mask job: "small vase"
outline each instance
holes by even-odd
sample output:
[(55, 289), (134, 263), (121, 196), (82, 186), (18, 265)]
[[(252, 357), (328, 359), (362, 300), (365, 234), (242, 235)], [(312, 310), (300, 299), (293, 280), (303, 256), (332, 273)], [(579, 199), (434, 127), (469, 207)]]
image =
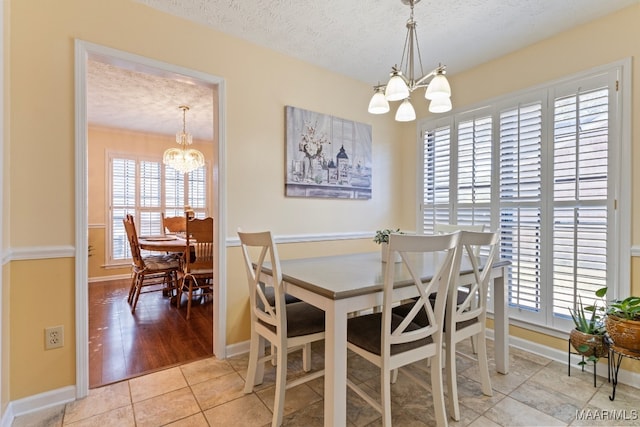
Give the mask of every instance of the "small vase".
[[(387, 260), (388, 253), (389, 249), (389, 247), (388, 243), (381, 243), (381, 258), (382, 262), (386, 262)], [(402, 262), (402, 260), (398, 252), (395, 252), (394, 262), (397, 263)]]

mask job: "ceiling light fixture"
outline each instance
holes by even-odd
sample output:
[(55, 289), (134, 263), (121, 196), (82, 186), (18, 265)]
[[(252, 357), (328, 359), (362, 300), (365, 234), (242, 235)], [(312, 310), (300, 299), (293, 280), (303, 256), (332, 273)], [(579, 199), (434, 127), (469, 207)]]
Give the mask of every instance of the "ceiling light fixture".
[(172, 148), (165, 150), (163, 157), (163, 163), (183, 173), (188, 173), (203, 166), (204, 166), (205, 160), (204, 155), (198, 150), (186, 147), (192, 144), (192, 135), (186, 131), (186, 113), (189, 109), (189, 107), (183, 105), (178, 107), (183, 111), (183, 130), (176, 133), (176, 141), (180, 146), (180, 148)]
[[(389, 80), (387, 84), (374, 86), (374, 94), (369, 103), (368, 112), (372, 114), (384, 114), (390, 110), (389, 101), (402, 101), (395, 115), (395, 121), (410, 121), (415, 120), (416, 116), (414, 108), (410, 101), (410, 93), (419, 88), (426, 88), (424, 97), (430, 101), (429, 111), (433, 113), (442, 113), (451, 110), (451, 89), (448, 81), (445, 76), (446, 66), (441, 65), (424, 75), (414, 18), (414, 6), (421, 0), (401, 0), (403, 4), (411, 6), (411, 13), (406, 25), (407, 31), (400, 67), (396, 64), (392, 69)], [(416, 63), (416, 56), (420, 69), (421, 77), (415, 78), (414, 67)]]

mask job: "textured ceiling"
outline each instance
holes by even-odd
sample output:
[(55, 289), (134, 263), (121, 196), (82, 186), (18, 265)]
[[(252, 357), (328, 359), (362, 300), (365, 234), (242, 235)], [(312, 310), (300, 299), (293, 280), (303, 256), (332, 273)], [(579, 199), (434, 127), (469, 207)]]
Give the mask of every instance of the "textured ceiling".
[[(134, 0), (150, 7), (199, 23), (370, 84), (386, 81), (391, 66), (400, 62), (410, 8), (399, 0)], [(424, 71), (428, 71), (441, 63), (446, 65), (449, 74), (455, 74), (611, 12), (636, 3), (640, 0), (447, 0), (441, 1), (423, 0), (415, 5), (415, 18)], [(182, 84), (169, 78), (149, 75), (99, 63), (90, 64), (89, 97), (89, 121), (97, 124), (172, 134), (181, 128), (181, 116), (177, 106), (185, 103), (194, 107), (187, 114), (187, 128), (198, 138), (211, 139), (211, 89)]]

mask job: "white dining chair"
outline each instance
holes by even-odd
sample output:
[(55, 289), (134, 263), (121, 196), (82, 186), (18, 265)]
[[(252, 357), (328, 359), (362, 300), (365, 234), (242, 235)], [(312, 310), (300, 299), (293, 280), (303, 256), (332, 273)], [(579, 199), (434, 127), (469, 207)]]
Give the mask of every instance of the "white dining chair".
[[(392, 234), (389, 239), (389, 258), (392, 262), (387, 262), (384, 273), (383, 305), (380, 312), (354, 317), (348, 320), (347, 337), (347, 348), (375, 365), (381, 370), (380, 402), (372, 396), (364, 389), (347, 378), (347, 385), (382, 415), (383, 426), (391, 426), (391, 392), (392, 372), (404, 366), (425, 359), (431, 359), (431, 391), (437, 426), (447, 426), (442, 380), (443, 328), (445, 302), (452, 275), (459, 233), (443, 235), (408, 235)], [(395, 314), (392, 309), (401, 299), (393, 289), (398, 269), (404, 268), (409, 272), (418, 297), (407, 304), (410, 308), (402, 315)], [(425, 283), (420, 276), (418, 263), (411, 262), (414, 257), (429, 252), (438, 252), (442, 255), (436, 258), (440, 264), (435, 267), (433, 278)], [(406, 374), (428, 390), (430, 386), (421, 378), (412, 374), (407, 370)], [(402, 259), (402, 263), (394, 263), (393, 258), (397, 252)], [(429, 295), (437, 293), (435, 305), (431, 305)], [(415, 321), (418, 317), (426, 320), (421, 325)]]
[[(280, 426), (282, 422), (286, 390), (325, 375), (323, 370), (308, 373), (287, 382), (287, 358), (289, 351), (303, 350), (303, 370), (310, 371), (310, 343), (323, 340), (325, 336), (325, 319), (323, 311), (304, 302), (294, 302), (287, 304), (285, 300), (285, 288), (280, 267), (280, 263), (276, 246), (269, 231), (253, 233), (238, 231), (248, 279), (251, 322), (251, 335), (249, 360), (244, 392), (251, 393), (255, 386), (262, 383), (265, 363), (272, 360), (272, 355), (264, 355), (265, 339), (275, 346), (276, 356), (276, 374), (275, 397), (272, 421), (272, 426)], [(273, 286), (273, 306), (264, 290)], [(270, 275), (262, 274), (266, 262), (269, 262)], [(253, 261), (250, 252), (258, 252), (257, 258)]]
[[(488, 289), (490, 284), (492, 268), (497, 256), (499, 233), (487, 232), (477, 232), (463, 231), (460, 235), (460, 253), (456, 260), (459, 265), (454, 265), (454, 271), (460, 275), (461, 270), (468, 272), (468, 268), (461, 268), (462, 260), (468, 261), (473, 274), (470, 280), (463, 282), (456, 277), (456, 282), (459, 287), (467, 288), (465, 300), (460, 301), (460, 292), (456, 292), (455, 286), (450, 290), (447, 298), (444, 335), (446, 354), (445, 369), (447, 373), (447, 380), (450, 416), (456, 421), (460, 421), (460, 412), (458, 400), (456, 362), (456, 344), (467, 338), (475, 337), (474, 345), (480, 376), (482, 392), (487, 396), (492, 396), (492, 390), (488, 367), (488, 362), (486, 344), (486, 314)], [(482, 259), (482, 264), (476, 254), (482, 249), (488, 252), (488, 256)]]

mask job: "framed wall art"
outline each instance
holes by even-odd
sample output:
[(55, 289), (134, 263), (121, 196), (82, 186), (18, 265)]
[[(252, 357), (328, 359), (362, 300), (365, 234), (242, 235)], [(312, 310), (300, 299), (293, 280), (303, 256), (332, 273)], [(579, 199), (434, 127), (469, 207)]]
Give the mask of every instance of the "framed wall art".
[(370, 199), (372, 187), (372, 129), (370, 125), (298, 108), (286, 105), (286, 162), (285, 195), (291, 197), (334, 198), (347, 199)]

